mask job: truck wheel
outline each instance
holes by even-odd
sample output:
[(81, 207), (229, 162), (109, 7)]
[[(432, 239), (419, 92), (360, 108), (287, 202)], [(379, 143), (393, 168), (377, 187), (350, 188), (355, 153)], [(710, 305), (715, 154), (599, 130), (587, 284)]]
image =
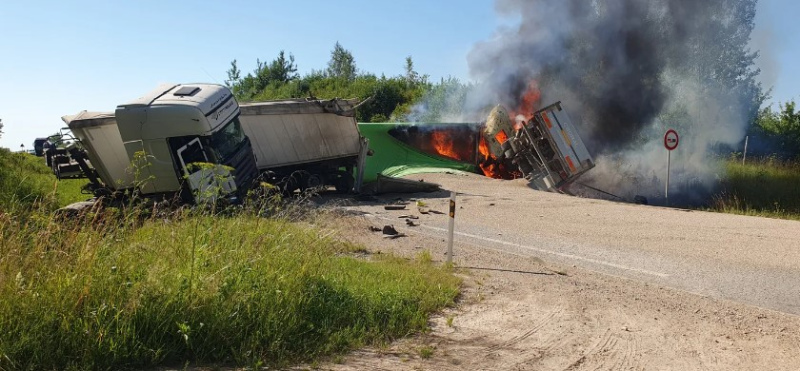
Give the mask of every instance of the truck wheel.
[(287, 196), (291, 195), (299, 188), (297, 179), (293, 176), (289, 176), (284, 178), (277, 184), (282, 193)]
[(340, 173), (335, 184), (335, 188), (338, 193), (349, 193), (353, 188), (355, 181), (352, 175), (348, 173)]
[(303, 190), (311, 189), (315, 189), (323, 187), (325, 183), (322, 175), (316, 174), (308, 174), (305, 179)]

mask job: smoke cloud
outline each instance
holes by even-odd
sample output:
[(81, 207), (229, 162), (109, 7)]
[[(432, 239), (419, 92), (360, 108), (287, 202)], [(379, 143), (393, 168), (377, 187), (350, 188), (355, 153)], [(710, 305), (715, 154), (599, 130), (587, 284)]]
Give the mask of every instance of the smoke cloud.
[(680, 147), (672, 153), (674, 187), (670, 192), (670, 199), (682, 197), (687, 204), (704, 201), (719, 182), (720, 170), (714, 158), (724, 148), (738, 148), (760, 103), (760, 86), (755, 78), (759, 72), (752, 63), (758, 55), (747, 50), (755, 12), (755, 0), (498, 0), (495, 7), (499, 14), (520, 16), (520, 24), (517, 28), (498, 30), (492, 39), (477, 44), (468, 56), (471, 75), (479, 83), (467, 99), (468, 110), (493, 101), (515, 108), (530, 81), (538, 82), (544, 104), (562, 101), (599, 166), (586, 175), (593, 184), (631, 200), (634, 195), (644, 195), (657, 200), (663, 193), (667, 154), (662, 142), (665, 129), (674, 128), (681, 134)]

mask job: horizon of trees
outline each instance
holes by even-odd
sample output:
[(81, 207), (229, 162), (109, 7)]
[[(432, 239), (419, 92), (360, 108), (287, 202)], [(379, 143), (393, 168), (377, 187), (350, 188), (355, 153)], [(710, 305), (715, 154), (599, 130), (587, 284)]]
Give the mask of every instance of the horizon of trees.
[[(434, 83), (429, 80), (429, 75), (420, 73), (416, 70), (411, 56), (406, 57), (404, 63), (405, 74), (388, 77), (384, 74), (380, 75), (358, 69), (354, 56), (337, 41), (331, 52), (330, 58), (325, 69), (312, 71), (302, 76), (297, 73), (297, 65), (293, 54), (280, 51), (275, 59), (269, 62), (264, 62), (258, 59), (254, 70), (244, 75), (234, 58), (227, 72), (226, 84), (240, 101), (258, 101), (293, 98), (358, 98), (362, 100), (372, 98), (358, 109), (356, 118), (360, 122), (416, 121), (434, 121), (446, 115), (446, 111), (460, 110), (464, 100), (453, 102), (448, 93), (460, 90), (465, 91), (470, 85), (454, 77), (443, 78), (438, 82)], [(424, 110), (412, 110), (416, 104), (427, 102)]]
[[(302, 76), (298, 73), (297, 63), (293, 55), (281, 50), (273, 60), (266, 62), (257, 59), (255, 69), (244, 76), (235, 58), (228, 69), (226, 84), (240, 101), (261, 101), (294, 98), (355, 98), (371, 100), (360, 107), (356, 114), (357, 122), (440, 122), (445, 118), (461, 116), (469, 91), (476, 86), (453, 77), (442, 78), (437, 82), (431, 82), (429, 75), (417, 71), (411, 56), (406, 57), (404, 63), (404, 74), (389, 77), (358, 69), (354, 55), (337, 41), (323, 70), (314, 70)], [(738, 108), (756, 113), (749, 124), (748, 135), (760, 138), (765, 150), (787, 157), (800, 157), (800, 112), (796, 108), (794, 100), (780, 104), (776, 111), (770, 106), (762, 107), (769, 95), (768, 91), (764, 94), (758, 84), (742, 82), (740, 78), (750, 81), (755, 79), (757, 73), (744, 67), (753, 64), (757, 54), (747, 50), (740, 31), (736, 36), (738, 43), (730, 47), (737, 49), (737, 58), (730, 62), (735, 65), (729, 67), (721, 60), (717, 70), (735, 70), (741, 74), (727, 73), (727, 77), (734, 80), (730, 87), (745, 85), (747, 93), (738, 102), (749, 107)], [(728, 84), (718, 78), (708, 80), (715, 85)], [(746, 23), (752, 23), (752, 14), (747, 14)], [(748, 3), (754, 0), (741, 0)]]
[(373, 74), (358, 70), (352, 53), (336, 42), (326, 69), (313, 71), (301, 77), (297, 72), (297, 66), (293, 54), (280, 51), (275, 59), (267, 63), (258, 60), (255, 70), (243, 76), (235, 60), (231, 61), (231, 66), (227, 73), (226, 85), (230, 87), (237, 99), (244, 101), (257, 101), (292, 98), (318, 97), (327, 98), (358, 98), (363, 100), (373, 96), (372, 100), (360, 108), (357, 113), (357, 120), (361, 122), (371, 122), (386, 121), (400, 117), (404, 109), (417, 99), (424, 88), (418, 82), (405, 79), (398, 76), (389, 78), (385, 76), (378, 77)]

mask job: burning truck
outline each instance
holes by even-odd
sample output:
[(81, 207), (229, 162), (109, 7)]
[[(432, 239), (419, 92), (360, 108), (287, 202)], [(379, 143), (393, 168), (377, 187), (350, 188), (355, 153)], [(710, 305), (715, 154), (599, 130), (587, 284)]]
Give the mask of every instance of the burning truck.
[(544, 191), (560, 192), (596, 165), (563, 107), (561, 101), (538, 110), (526, 120), (524, 116), (510, 114), (501, 104), (493, 108), (484, 123), (439, 124), (395, 123), (360, 123), (359, 130), (368, 139), (375, 154), (367, 160), (364, 181), (374, 181), (378, 173), (392, 176), (449, 169), (478, 173), (497, 179), (516, 179), (523, 178), (529, 181), (532, 187)]
[[(96, 198), (69, 209), (91, 207), (99, 199), (123, 200), (133, 193), (146, 198), (177, 199), (189, 203), (242, 196), (258, 181), (273, 183), (285, 192), (330, 186), (343, 193), (358, 192), (362, 184), (397, 166), (457, 169), (482, 173), (491, 177), (508, 179), (525, 178), (538, 190), (561, 191), (595, 164), (559, 102), (538, 111), (529, 119), (512, 124), (511, 115), (501, 106), (494, 107), (483, 125), (391, 125), (388, 139), (379, 124), (357, 124), (353, 114), (359, 103), (354, 100), (287, 100), (239, 105), (227, 87), (210, 84), (163, 85), (132, 103), (120, 105), (114, 113), (83, 113), (63, 118), (80, 145), (64, 149), (49, 148), (47, 157), (58, 177), (85, 177), (91, 180), (85, 190)], [(131, 167), (134, 162), (140, 163), (136, 174)], [(137, 181), (134, 176), (143, 176), (146, 181)]]

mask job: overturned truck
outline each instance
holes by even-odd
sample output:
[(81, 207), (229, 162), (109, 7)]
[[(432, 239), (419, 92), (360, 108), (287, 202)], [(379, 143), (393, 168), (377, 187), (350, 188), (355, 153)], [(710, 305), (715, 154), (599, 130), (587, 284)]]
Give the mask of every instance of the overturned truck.
[(541, 190), (560, 191), (575, 181), (583, 174), (595, 166), (593, 159), (561, 105), (561, 101), (537, 111), (527, 122), (513, 125), (507, 112), (502, 106), (495, 107), (489, 115), (482, 133), (492, 156), (500, 160), (510, 161), (524, 178), (530, 181), (533, 187)]
[(463, 123), (360, 123), (359, 127), (362, 134), (368, 138), (375, 153), (366, 164), (365, 181), (382, 181), (392, 177), (398, 177), (427, 172), (446, 172), (455, 171), (472, 172), (499, 179), (527, 179), (531, 187), (542, 191), (563, 192), (583, 174), (596, 165), (562, 105), (558, 102), (538, 110), (524, 120), (519, 115), (516, 123), (512, 123), (508, 113), (501, 105), (493, 108), (484, 122)]

